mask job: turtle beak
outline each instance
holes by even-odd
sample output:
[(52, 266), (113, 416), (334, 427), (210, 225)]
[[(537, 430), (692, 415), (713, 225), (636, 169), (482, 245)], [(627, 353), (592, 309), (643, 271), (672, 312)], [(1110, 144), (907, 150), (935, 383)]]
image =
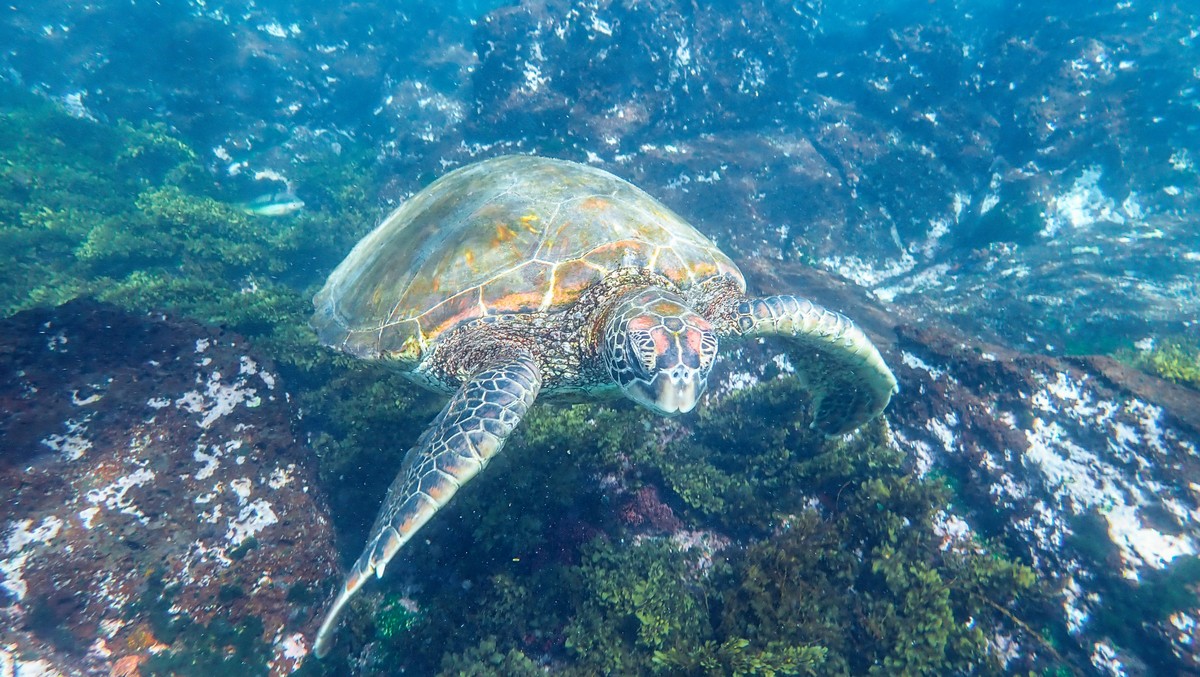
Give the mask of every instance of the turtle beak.
[(643, 402), (661, 414), (669, 416), (687, 413), (693, 409), (706, 388), (707, 380), (699, 370), (690, 369), (682, 365), (676, 365), (673, 369), (659, 371), (645, 388), (646, 392)]

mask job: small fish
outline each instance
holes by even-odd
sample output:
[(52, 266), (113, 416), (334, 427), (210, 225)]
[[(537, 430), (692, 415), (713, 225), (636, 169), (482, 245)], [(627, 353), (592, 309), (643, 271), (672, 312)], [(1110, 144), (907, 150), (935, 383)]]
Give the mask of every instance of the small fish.
[(263, 195), (241, 205), (242, 211), (252, 215), (270, 217), (278, 217), (287, 215), (298, 211), (304, 207), (305, 203), (293, 194), (286, 192)]

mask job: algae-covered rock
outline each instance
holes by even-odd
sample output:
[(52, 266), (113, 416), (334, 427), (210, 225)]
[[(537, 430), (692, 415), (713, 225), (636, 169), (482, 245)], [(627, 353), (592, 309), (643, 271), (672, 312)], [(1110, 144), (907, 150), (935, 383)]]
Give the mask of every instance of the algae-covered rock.
[(295, 413), (285, 386), (270, 361), (235, 334), (189, 322), (125, 312), (109, 305), (77, 300), (53, 310), (25, 311), (0, 323), (0, 445), (5, 450), (0, 460), (0, 582), (5, 600), (0, 635), (8, 659), (39, 662), (68, 674), (140, 670), (140, 674), (287, 674), (304, 659), (326, 584), (336, 572), (332, 535), (315, 477), (315, 458), (290, 432)]

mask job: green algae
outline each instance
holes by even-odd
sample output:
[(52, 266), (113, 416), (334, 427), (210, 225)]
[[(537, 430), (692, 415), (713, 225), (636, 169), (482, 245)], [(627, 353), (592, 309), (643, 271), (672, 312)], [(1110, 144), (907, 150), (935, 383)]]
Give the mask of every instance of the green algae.
[(324, 206), (286, 219), (255, 218), (221, 196), (219, 185), (192, 150), (159, 125), (106, 124), (70, 116), (40, 98), (5, 87), (0, 90), (0, 245), (13, 256), (0, 275), (0, 317), (31, 307), (59, 304), (77, 296), (91, 295), (136, 310), (172, 310), (204, 321), (227, 325), (250, 336), (269, 333), (280, 346), (279, 355), (287, 361), (291, 352), (281, 349), (298, 342), (301, 362), (312, 362), (316, 344), (305, 331), (312, 285), (373, 221), (363, 216), (369, 208), (364, 186), (373, 184), (360, 159), (330, 160), (296, 164), (293, 180), (300, 190), (314, 192), (313, 204)]
[(1196, 389), (1200, 389), (1200, 346), (1194, 341), (1182, 338), (1167, 338), (1156, 342), (1149, 351), (1123, 352), (1118, 355), (1142, 370), (1170, 381)]
[(380, 637), (385, 639), (395, 637), (409, 631), (419, 623), (421, 617), (419, 611), (409, 605), (408, 600), (392, 594), (384, 603), (375, 616), (376, 631)]
[[(996, 636), (1023, 638), (1027, 666), (1051, 667), (1059, 660), (1041, 637), (1033, 637), (1046, 598), (1031, 569), (1004, 556), (1000, 545), (969, 540), (948, 548), (934, 526), (953, 496), (944, 482), (921, 480), (903, 471), (901, 457), (884, 444), (885, 430), (876, 423), (855, 438), (827, 440), (806, 428), (806, 397), (794, 381), (783, 380), (739, 393), (691, 420), (666, 422), (622, 405), (535, 409), (529, 428), (471, 485), (400, 555), (406, 584), (417, 583), (424, 621), (403, 635), (375, 643), (386, 663), (419, 673), (461, 670), (468, 658), (492, 665), (539, 663), (559, 674), (697, 675), (908, 674), (1003, 674), (1007, 668), (989, 647)], [(640, 532), (620, 520), (618, 503), (604, 477), (620, 477), (626, 493), (643, 483), (663, 483), (664, 500), (685, 518), (687, 533), (658, 535)], [(703, 478), (699, 490), (673, 473), (682, 466), (726, 478), (717, 488)], [(768, 430), (742, 436), (737, 420), (779, 421)], [(562, 524), (574, 520), (583, 536), (564, 544)], [(704, 547), (697, 534), (729, 539), (725, 549)], [(702, 491), (712, 498), (691, 503)]]
[[(254, 218), (242, 212), (191, 150), (161, 125), (108, 124), (71, 117), (48, 101), (0, 83), (0, 244), (9, 254), (8, 264), (0, 269), (0, 317), (89, 295), (137, 312), (166, 311), (223, 326), (252, 340), (260, 354), (270, 355), (288, 383), (297, 385), (306, 375), (327, 386), (340, 385), (361, 367), (322, 348), (307, 327), (313, 288), (320, 278), (370, 225), (375, 217), (361, 218), (372, 206), (367, 198), (372, 182), (360, 160), (335, 158), (296, 164), (291, 178), (300, 191), (313, 192), (315, 209), (283, 219)], [(148, 622), (154, 636), (172, 647), (141, 665), (142, 674), (265, 674), (270, 651), (260, 622), (252, 618), (235, 626), (219, 617), (205, 626), (168, 610), (176, 592), (150, 581), (142, 599), (132, 603), (130, 613)], [(359, 412), (339, 411), (329, 389), (309, 401), (314, 419), (345, 421), (324, 434), (346, 457), (333, 453), (323, 468), (335, 468), (364, 449), (350, 442)], [(247, 593), (229, 584), (217, 592), (227, 602)], [(379, 409), (395, 405), (397, 398), (381, 398)]]

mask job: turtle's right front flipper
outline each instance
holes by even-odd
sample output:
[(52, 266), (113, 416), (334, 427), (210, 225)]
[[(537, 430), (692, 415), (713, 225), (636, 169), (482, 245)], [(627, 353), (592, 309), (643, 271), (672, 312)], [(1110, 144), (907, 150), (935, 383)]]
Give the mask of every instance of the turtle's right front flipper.
[(316, 636), (314, 651), (319, 658), (327, 654), (343, 607), (364, 584), (371, 574), (381, 576), (388, 561), (454, 494), (460, 487), (476, 475), (500, 450), (537, 396), (542, 380), (540, 369), (529, 354), (523, 352), (516, 355), (498, 356), (463, 384), (406, 456), (401, 471), (390, 488), (364, 551), (350, 572)]

